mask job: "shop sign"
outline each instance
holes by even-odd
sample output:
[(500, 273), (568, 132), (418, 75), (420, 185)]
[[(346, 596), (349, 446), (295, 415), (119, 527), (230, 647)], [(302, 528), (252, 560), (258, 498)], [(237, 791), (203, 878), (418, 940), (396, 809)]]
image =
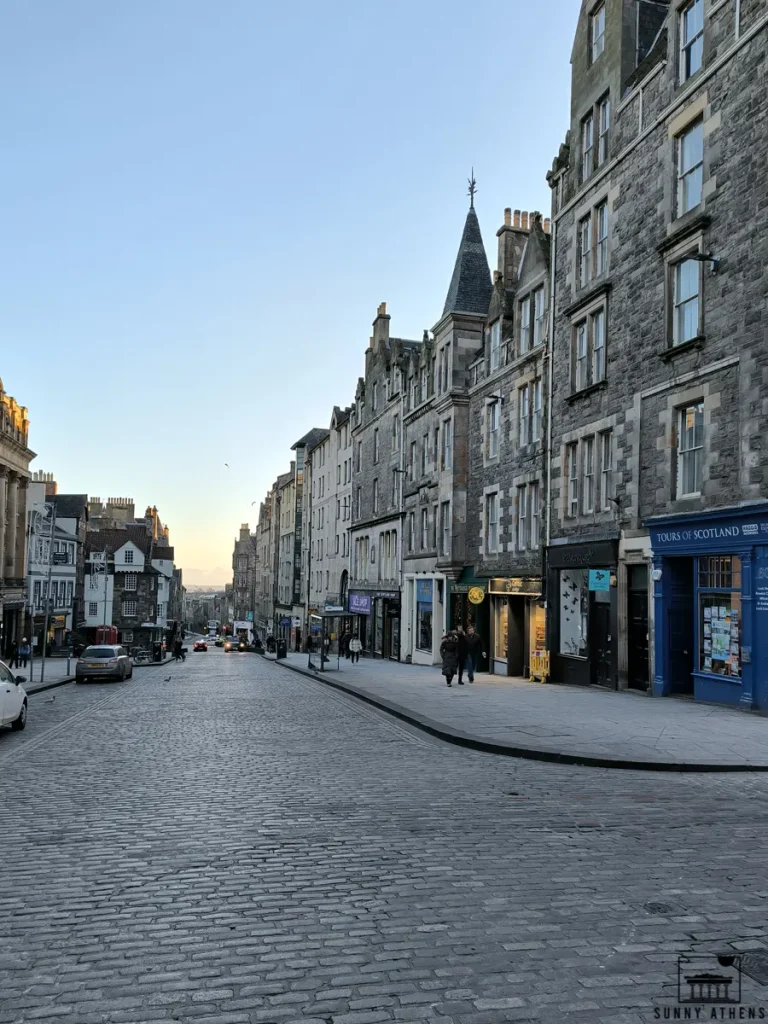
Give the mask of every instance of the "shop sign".
[(651, 524), (650, 529), (653, 551), (673, 550), (682, 546), (706, 551), (714, 543), (720, 542), (720, 545), (745, 541), (768, 540), (768, 516), (756, 514), (753, 509), (743, 516), (709, 520), (687, 521), (655, 526)]
[(537, 596), (541, 594), (541, 581), (537, 579), (507, 578), (490, 579), (489, 589), (489, 593), (494, 594), (520, 594)]
[(61, 628), (65, 627), (66, 623), (66, 616), (56, 615), (51, 618), (50, 624), (51, 628)]
[(293, 627), (298, 628), (301, 626), (301, 618), (299, 617), (294, 617), (292, 621)]
[(324, 608), (325, 613), (340, 614), (344, 612), (344, 607), (343, 605), (326, 602)]
[(366, 594), (350, 592), (349, 597), (349, 612), (353, 614), (371, 615), (371, 596)]
[(430, 578), (429, 580), (416, 580), (416, 597), (417, 603), (431, 605), (433, 597), (433, 582)]
[(588, 588), (591, 591), (602, 592), (610, 590), (611, 582), (611, 577), (608, 570), (600, 569), (589, 569)]
[(254, 620), (254, 615), (253, 611), (248, 611), (246, 615), (246, 621), (251, 622), (255, 621)]
[(286, 616), (280, 618), (279, 623), (280, 627), (291, 627), (291, 621), (290, 617), (284, 617)]
[(590, 544), (571, 544), (550, 546), (547, 551), (548, 566), (553, 569), (577, 567), (587, 568), (591, 565), (604, 566), (611, 566), (617, 563), (617, 541), (601, 541)]
[(485, 597), (485, 590), (480, 586), (471, 586), (468, 591), (468, 598), (471, 603), (477, 605), (482, 603)]

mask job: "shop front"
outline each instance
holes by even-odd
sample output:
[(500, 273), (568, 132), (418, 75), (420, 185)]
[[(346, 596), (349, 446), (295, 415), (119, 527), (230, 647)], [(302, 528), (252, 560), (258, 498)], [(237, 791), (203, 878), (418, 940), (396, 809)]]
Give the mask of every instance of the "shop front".
[(655, 518), (648, 522), (652, 545), (655, 624), (655, 664), (653, 696), (692, 695), (696, 700), (763, 710), (768, 710), (768, 503), (686, 516)]
[(471, 625), (481, 639), (483, 649), (489, 657), (485, 660), (481, 659), (477, 667), (479, 671), (488, 671), (492, 660), (490, 612), (491, 603), (488, 594), (488, 580), (475, 577), (473, 567), (467, 567), (458, 580), (450, 583), (449, 613), (448, 627), (453, 630), (461, 628), (466, 632)]
[(400, 591), (370, 590), (362, 591), (349, 591), (349, 613), (352, 618), (352, 633), (357, 635), (362, 643), (363, 653), (369, 656), (396, 660), (400, 659)]
[(541, 577), (533, 578), (492, 578), (487, 583), (490, 604), (492, 628), (491, 649), (491, 671), (495, 674), (529, 678), (531, 653), (545, 651), (545, 612), (541, 600)]
[(588, 543), (555, 545), (548, 548), (548, 621), (551, 681), (618, 688), (618, 616), (617, 583), (618, 539)]

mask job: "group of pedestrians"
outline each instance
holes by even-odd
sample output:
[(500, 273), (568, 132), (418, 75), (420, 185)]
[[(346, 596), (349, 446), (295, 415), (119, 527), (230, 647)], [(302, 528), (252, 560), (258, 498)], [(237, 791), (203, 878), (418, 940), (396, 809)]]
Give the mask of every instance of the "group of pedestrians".
[(358, 662), (362, 648), (362, 643), (356, 633), (352, 634), (349, 628), (346, 628), (340, 639), (340, 651), (342, 655), (353, 663)]
[(442, 660), (442, 673), (445, 677), (447, 685), (451, 687), (454, 676), (458, 674), (458, 685), (464, 685), (463, 676), (466, 670), (469, 683), (474, 683), (474, 674), (481, 655), (484, 659), (487, 655), (482, 649), (482, 641), (471, 625), (466, 632), (460, 627), (447, 633), (441, 641), (440, 652)]
[(22, 667), (26, 669), (31, 652), (30, 644), (26, 638), (23, 638), (20, 644), (14, 641), (11, 645), (10, 649), (9, 664), (10, 668), (17, 668)]

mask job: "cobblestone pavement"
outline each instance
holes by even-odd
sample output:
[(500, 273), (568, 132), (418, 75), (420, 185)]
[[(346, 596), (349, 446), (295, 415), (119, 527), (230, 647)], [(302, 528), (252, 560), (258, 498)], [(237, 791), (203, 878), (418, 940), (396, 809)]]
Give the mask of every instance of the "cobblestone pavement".
[[(0, 733), (0, 1024), (43, 1021), (89, 1024), (153, 1022), (355, 1024), (415, 1020), (482, 1024), (505, 1021), (625, 1023), (653, 1020), (676, 1002), (678, 952), (742, 951), (754, 976), (768, 942), (768, 779), (761, 775), (665, 775), (569, 767), (494, 757), (443, 744), (317, 683), (251, 656), (212, 651), (120, 684), (70, 687), (31, 696), (28, 730)], [(768, 990), (745, 973), (743, 1003), (768, 1010)]]

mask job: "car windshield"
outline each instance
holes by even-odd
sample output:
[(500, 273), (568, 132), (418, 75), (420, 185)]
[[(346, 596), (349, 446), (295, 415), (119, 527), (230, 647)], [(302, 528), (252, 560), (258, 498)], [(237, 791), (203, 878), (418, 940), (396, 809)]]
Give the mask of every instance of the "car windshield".
[(93, 658), (111, 658), (116, 656), (116, 649), (109, 647), (87, 647), (82, 657)]

